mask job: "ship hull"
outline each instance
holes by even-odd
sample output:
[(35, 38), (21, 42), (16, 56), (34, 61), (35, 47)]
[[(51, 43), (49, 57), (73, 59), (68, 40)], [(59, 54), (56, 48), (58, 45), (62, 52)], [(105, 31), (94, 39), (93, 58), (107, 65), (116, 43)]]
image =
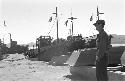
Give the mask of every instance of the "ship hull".
[[(75, 65), (77, 66), (88, 65), (95, 65), (95, 61), (96, 57), (95, 59), (96, 55), (96, 48), (91, 48), (87, 49), (85, 51), (81, 51), (81, 53)], [(109, 51), (109, 52), (108, 64), (115, 64), (113, 65), (121, 64), (121, 60), (120, 60), (123, 53), (125, 49), (125, 46), (115, 46), (117, 47), (112, 47)]]

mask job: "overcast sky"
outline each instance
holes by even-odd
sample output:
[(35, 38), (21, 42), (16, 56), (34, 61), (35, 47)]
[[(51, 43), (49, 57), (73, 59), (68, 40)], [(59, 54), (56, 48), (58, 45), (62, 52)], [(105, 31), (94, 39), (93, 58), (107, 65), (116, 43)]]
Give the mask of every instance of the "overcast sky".
[[(49, 35), (55, 38), (56, 38), (56, 24), (53, 25), (54, 21), (50, 22), (48, 22), (50, 17), (52, 16), (54, 20), (55, 16), (54, 14), (51, 14), (55, 12), (56, 5), (58, 8), (59, 30), (59, 38), (65, 38), (69, 35), (69, 31), (71, 23), (70, 24), (69, 22), (67, 27), (64, 25), (67, 18), (71, 17), (71, 13), (72, 11), (72, 16), (76, 17), (78, 19), (74, 20), (74, 34), (81, 34), (84, 36), (89, 36), (97, 33), (97, 32), (92, 24), (96, 21), (96, 11), (97, 5), (99, 6), (99, 10), (100, 12), (104, 12), (104, 15), (100, 15), (100, 18), (105, 20), (106, 22), (105, 29), (108, 33), (109, 34), (114, 34), (125, 35), (125, 10), (125, 4), (124, 0), (1, 0), (0, 3), (1, 4), (0, 9), (0, 36), (1, 40), (3, 37), (6, 43), (10, 42), (9, 41), (9, 34), (7, 33), (11, 33), (12, 35), (12, 39), (18, 42), (18, 44), (22, 44), (31, 42), (35, 42), (36, 38), (40, 36), (41, 35), (48, 35), (49, 31), (50, 33)], [(93, 12), (93, 20), (91, 23), (89, 19)], [(3, 22), (5, 19), (6, 23), (7, 26), (5, 28)]]

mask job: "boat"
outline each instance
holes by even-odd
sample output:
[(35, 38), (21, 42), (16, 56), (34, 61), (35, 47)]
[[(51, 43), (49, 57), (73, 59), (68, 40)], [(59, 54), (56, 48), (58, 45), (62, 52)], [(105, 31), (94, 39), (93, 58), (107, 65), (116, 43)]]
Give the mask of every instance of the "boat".
[[(79, 35), (78, 36), (73, 36), (73, 32), (72, 33), (70, 36), (67, 37), (67, 40), (65, 40), (64, 42), (59, 43), (58, 30), (57, 30), (57, 39), (56, 39), (56, 43), (55, 44), (52, 44), (51, 40), (53, 39), (50, 36), (41, 36), (37, 40), (36, 44), (37, 44), (38, 47), (37, 47), (38, 49), (37, 49), (38, 50), (38, 56), (37, 57), (39, 61), (47, 61), (47, 62), (52, 62), (51, 60), (56, 57), (57, 58), (60, 57), (61, 55), (66, 55), (70, 57), (75, 50), (83, 49), (83, 50), (81, 50), (80, 54), (74, 66), (94, 66), (95, 65), (95, 57), (96, 57), (96, 52), (97, 51), (95, 46), (96, 44), (95, 43), (97, 42), (94, 41), (96, 40), (96, 35), (94, 35), (95, 38), (91, 38), (91, 41), (89, 41), (88, 43), (86, 43), (82, 36)], [(109, 65), (118, 65), (121, 64), (121, 57), (125, 49), (125, 46), (119, 44), (119, 45), (116, 46), (116, 45), (115, 46), (114, 45), (112, 45), (112, 48), (109, 50), (109, 62), (108, 63), (109, 63)], [(75, 46), (77, 46), (76, 49), (73, 48), (72, 50), (69, 50), (68, 47), (71, 47), (71, 48)], [(79, 39), (82, 40), (82, 44), (80, 43), (79, 45), (77, 39)], [(97, 7), (97, 13), (98, 15), (97, 15), (99, 20), (99, 14), (100, 12), (98, 11), (98, 7)], [(57, 7), (56, 7), (56, 13), (53, 13), (53, 14), (56, 14), (56, 17), (57, 17)], [(58, 29), (58, 19), (57, 19), (57, 29)], [(45, 43), (42, 44), (42, 42), (46, 42), (46, 45), (42, 45), (45, 44)], [(73, 20), (73, 17), (70, 18), (71, 20)], [(72, 25), (72, 31), (73, 31), (73, 25)], [(72, 24), (73, 24), (73, 21), (72, 21)], [(90, 43), (88, 44), (88, 43)], [(73, 46), (73, 45), (75, 45)], [(75, 41), (74, 40), (75, 40)], [(74, 42), (73, 41), (74, 41)], [(81, 45), (81, 46), (80, 46)], [(83, 46), (83, 47), (82, 47)], [(85, 49), (85, 50), (84, 50)]]

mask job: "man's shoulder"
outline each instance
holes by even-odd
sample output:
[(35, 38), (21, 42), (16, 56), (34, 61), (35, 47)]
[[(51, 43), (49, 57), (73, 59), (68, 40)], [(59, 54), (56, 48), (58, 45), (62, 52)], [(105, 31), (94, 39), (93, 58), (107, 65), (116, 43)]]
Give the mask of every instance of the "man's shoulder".
[(102, 33), (103, 36), (107, 36), (108, 38), (108, 34), (104, 31)]

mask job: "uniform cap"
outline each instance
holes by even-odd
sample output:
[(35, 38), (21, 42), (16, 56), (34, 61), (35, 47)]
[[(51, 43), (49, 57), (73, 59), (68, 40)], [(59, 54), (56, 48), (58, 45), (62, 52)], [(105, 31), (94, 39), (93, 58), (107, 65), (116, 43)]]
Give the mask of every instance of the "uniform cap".
[(105, 25), (105, 21), (103, 20), (97, 20), (96, 23), (93, 24), (94, 26), (98, 24), (102, 24)]

